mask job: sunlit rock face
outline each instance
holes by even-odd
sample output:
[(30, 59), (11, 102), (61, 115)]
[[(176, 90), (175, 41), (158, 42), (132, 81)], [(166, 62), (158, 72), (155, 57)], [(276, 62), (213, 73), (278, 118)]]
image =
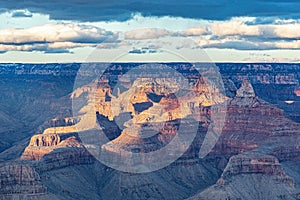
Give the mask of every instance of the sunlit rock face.
[(29, 146), (25, 149), (21, 157), (21, 160), (31, 160), (38, 161), (38, 165), (36, 167), (39, 172), (42, 172), (75, 165), (86, 164), (92, 164), (95, 160), (91, 154), (83, 147), (77, 133), (65, 133), (63, 134), (42, 134), (36, 135), (31, 138)]
[(82, 148), (82, 146), (79, 142), (80, 140), (77, 133), (67, 133), (65, 134), (42, 134), (36, 135), (31, 138), (29, 146), (26, 148), (21, 158), (21, 159), (26, 160), (40, 160), (44, 155), (49, 153), (56, 149), (60, 148), (69, 147), (75, 147)]
[[(115, 154), (116, 157), (121, 156), (125, 156), (126, 152), (145, 153), (156, 151), (167, 145), (171, 142), (175, 135), (179, 133), (178, 126), (182, 126), (186, 127), (183, 132), (188, 135), (193, 135), (189, 131), (198, 131), (193, 129), (193, 124), (206, 124), (207, 127), (210, 122), (209, 115), (210, 110), (209, 107), (224, 103), (226, 98), (216, 87), (209, 87), (201, 76), (191, 82), (185, 89), (176, 78), (138, 78), (134, 81), (129, 89), (122, 92), (119, 88), (116, 88), (117, 92), (114, 96), (109, 92), (112, 114), (109, 118), (118, 121), (117, 117), (126, 112), (131, 116), (121, 124), (124, 128), (118, 137), (101, 147), (102, 154)], [(185, 155), (187, 157), (195, 157), (199, 153), (199, 148), (192, 147), (190, 152)], [(97, 113), (107, 116), (106, 112), (102, 113), (100, 109)], [(187, 118), (191, 118), (193, 122), (190, 126)], [(200, 140), (197, 145), (202, 145)], [(101, 91), (101, 87), (96, 89)], [(116, 160), (122, 160), (122, 158)]]

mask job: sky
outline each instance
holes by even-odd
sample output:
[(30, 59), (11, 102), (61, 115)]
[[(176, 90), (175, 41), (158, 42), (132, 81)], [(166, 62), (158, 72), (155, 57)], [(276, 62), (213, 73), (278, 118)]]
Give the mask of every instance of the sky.
[(240, 0), (140, 0), (85, 0), (44, 1), (40, 0), (9, 0), (0, 2), (0, 63), (39, 63), (62, 62), (139, 62), (158, 61), (175, 62), (182, 61), (205, 62), (300, 62), (300, 2), (296, 0), (254, 0), (250, 1)]

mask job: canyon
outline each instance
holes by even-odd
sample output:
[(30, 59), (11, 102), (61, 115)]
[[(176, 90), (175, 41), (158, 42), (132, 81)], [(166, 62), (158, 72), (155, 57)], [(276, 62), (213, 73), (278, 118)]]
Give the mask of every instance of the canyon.
[[(217, 63), (224, 85), (224, 93), (210, 86), (201, 75), (196, 74), (192, 63), (169, 63), (168, 66), (180, 73), (189, 80), (188, 89), (179, 94), (180, 86), (175, 79), (147, 78), (134, 77), (133, 81), (120, 77), (138, 64), (134, 63), (112, 64), (104, 73), (96, 85), (93, 101), (89, 101), (89, 94), (93, 89), (90, 83), (74, 89), (73, 86), (80, 64), (0, 64), (1, 87), (3, 94), (0, 99), (1, 112), (0, 120), (3, 125), (0, 132), (2, 139), (0, 145), (0, 199), (14, 199), (18, 198), (37, 199), (216, 199), (300, 199), (300, 147), (299, 101), (298, 93), (300, 74), (300, 64), (237, 64)], [(99, 151), (111, 155), (118, 161), (118, 165), (124, 164), (121, 152), (130, 152), (131, 157), (135, 153), (147, 153), (159, 150), (173, 141), (177, 134), (190, 135), (196, 122), (195, 136), (179, 157), (166, 166), (146, 173), (135, 173), (128, 171), (120, 171), (100, 161), (91, 150), (98, 140), (88, 141), (82, 135), (90, 134), (89, 130), (98, 125), (109, 140), (96, 147)], [(72, 102), (80, 98), (86, 103), (80, 110), (80, 116), (72, 116)], [(206, 143), (206, 136), (212, 126), (217, 136), (215, 143)], [(202, 145), (211, 145), (212, 149), (203, 157)], [(214, 124), (224, 116), (224, 126)], [(294, 104), (286, 104), (285, 100), (293, 100)], [(179, 132), (181, 126), (185, 126), (184, 132)], [(87, 70), (84, 76), (90, 76)]]

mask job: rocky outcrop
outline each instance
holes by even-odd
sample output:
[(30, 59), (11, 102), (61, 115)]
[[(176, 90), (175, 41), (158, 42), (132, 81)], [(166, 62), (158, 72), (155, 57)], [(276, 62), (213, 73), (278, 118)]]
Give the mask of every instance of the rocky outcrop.
[(241, 154), (236, 156), (232, 156), (229, 161), (222, 175), (220, 180), (217, 182), (220, 184), (224, 184), (224, 181), (228, 181), (235, 176), (242, 174), (263, 174), (269, 176), (277, 176), (276, 180), (281, 182), (282, 183), (287, 183), (290, 187), (294, 186), (294, 182), (293, 179), (287, 176), (282, 166), (279, 162), (277, 158), (272, 156), (266, 155), (262, 155), (255, 153), (250, 153)]
[(29, 146), (25, 149), (21, 159), (26, 160), (40, 160), (44, 155), (49, 153), (53, 151), (54, 149), (68, 147), (75, 147), (82, 148), (79, 138), (77, 133), (67, 133), (63, 134), (41, 134), (33, 136), (30, 141)]
[(93, 156), (83, 147), (79, 138), (78, 133), (67, 133), (63, 134), (44, 134), (36, 135), (32, 137), (29, 145), (24, 151), (21, 157), (21, 160), (34, 160), (39, 162), (36, 165), (36, 169), (41, 172), (52, 170), (59, 168), (83, 164), (92, 164), (95, 160)]
[(242, 83), (241, 87), (237, 90), (236, 95), (233, 99), (229, 100), (228, 107), (233, 106), (250, 108), (254, 108), (258, 106), (263, 103), (263, 101), (258, 99), (258, 98), (255, 94), (252, 84), (249, 81), (245, 80)]
[[(70, 133), (60, 134), (41, 134), (35, 135), (31, 138), (29, 146), (42, 147), (58, 146), (60, 143), (67, 139), (72, 137), (76, 140), (73, 141), (80, 141), (80, 140), (77, 133), (69, 132)], [(79, 147), (79, 142), (78, 145)]]
[[(244, 81), (239, 89), (238, 88), (237, 94), (233, 99), (228, 100), (226, 122), (219, 140), (211, 154), (217, 155), (221, 155), (225, 154), (229, 155), (233, 155), (258, 148), (265, 145), (269, 142), (274, 144), (274, 148), (282, 148), (287, 142), (291, 147), (293, 150), (298, 144), (294, 142), (290, 142), (286, 137), (294, 138), (294, 141), (297, 141), (300, 134), (299, 129), (300, 125), (286, 118), (284, 111), (264, 101), (256, 96), (252, 86), (248, 81)], [(288, 157), (290, 155), (284, 154)], [(283, 154), (280, 157), (281, 160)]]
[(49, 192), (44, 184), (47, 179), (44, 174), (63, 168), (67, 168), (79, 165), (92, 165), (95, 161), (94, 157), (83, 147), (79, 138), (78, 133), (65, 133), (63, 134), (41, 134), (33, 136), (28, 146), (24, 151), (20, 161), (10, 162), (0, 168), (0, 199), (11, 199), (56, 199), (58, 190)]
[(242, 82), (242, 86), (237, 90), (236, 95), (237, 98), (248, 98), (255, 97), (255, 93), (253, 87), (249, 81), (245, 80)]
[(254, 199), (296, 199), (295, 196), (294, 180), (288, 176), (286, 174), (283, 168), (276, 158), (272, 156), (262, 155), (254, 153), (256, 154), (245, 154), (231, 157), (221, 177), (216, 184), (189, 199), (209, 200), (210, 199), (220, 200), (233, 199), (243, 199), (247, 200)]

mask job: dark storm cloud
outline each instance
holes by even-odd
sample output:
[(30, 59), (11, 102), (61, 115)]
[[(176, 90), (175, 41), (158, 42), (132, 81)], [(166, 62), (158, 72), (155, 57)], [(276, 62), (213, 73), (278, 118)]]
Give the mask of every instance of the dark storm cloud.
[(120, 0), (91, 0), (87, 1), (79, 0), (67, 0), (61, 1), (55, 0), (51, 1), (33, 0), (21, 1), (15, 0), (0, 1), (0, 8), (3, 8), (2, 11), (6, 10), (27, 9), (32, 12), (36, 12), (40, 13), (49, 14), (52, 19), (74, 20), (83, 21), (99, 21), (103, 20), (110, 21), (112, 20), (123, 21), (131, 18), (134, 13), (141, 13), (145, 16), (169, 16), (191, 18), (198, 18), (216, 20), (222, 20), (237, 16), (271, 17), (290, 18), (299, 18), (300, 14), (299, 9), (300, 5), (300, 1), (292, 0), (281, 1), (275, 0), (222, 0), (214, 1), (204, 0), (200, 1), (196, 0), (154, 0), (150, 1), (142, 0), (126, 0), (128, 1)]

